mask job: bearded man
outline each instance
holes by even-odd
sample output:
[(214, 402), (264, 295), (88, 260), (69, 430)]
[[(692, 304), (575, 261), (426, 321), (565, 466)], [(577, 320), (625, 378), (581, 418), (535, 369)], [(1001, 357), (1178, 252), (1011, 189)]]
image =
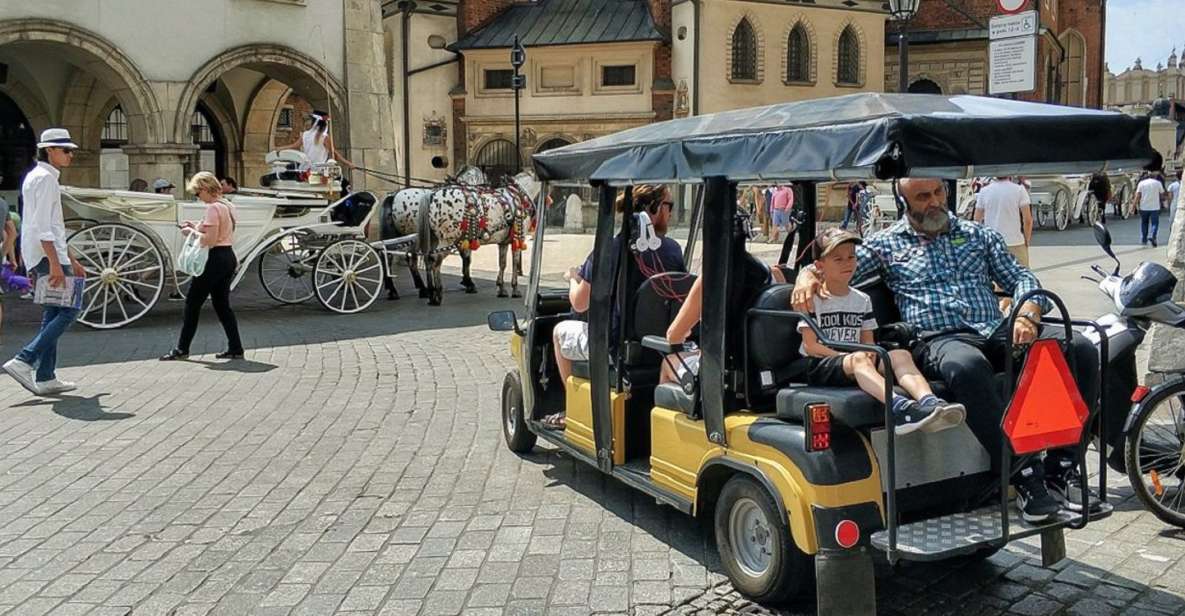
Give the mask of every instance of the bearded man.
[[(906, 215), (891, 227), (866, 239), (857, 249), (857, 265), (850, 284), (862, 286), (880, 278), (891, 291), (904, 321), (918, 328), (919, 340), (913, 350), (915, 362), (930, 379), (942, 379), (950, 389), (949, 399), (966, 405), (966, 423), (991, 456), (993, 469), (1001, 467), (1001, 419), (1007, 403), (993, 375), (1002, 370), (1011, 344), (1021, 348), (1039, 337), (1064, 338), (1064, 327), (1041, 327), (1042, 314), (1050, 307), (1046, 299), (1030, 300), (1023, 304), (1011, 332), (1000, 311), (993, 283), (1017, 300), (1041, 286), (1037, 278), (1008, 249), (1002, 235), (990, 228), (949, 215), (946, 184), (938, 179), (906, 178), (898, 186), (907, 204)], [(1055, 516), (1062, 506), (1080, 512), (1082, 481), (1071, 450), (1055, 450), (1047, 453), (1043, 464), (1036, 458), (1018, 467), (1012, 481), (1018, 492), (1017, 505), (1026, 521), (1040, 522)], [(1083, 399), (1091, 406), (1096, 405), (1098, 357), (1090, 341), (1076, 332), (1068, 353)], [(809, 266), (800, 273), (792, 297), (793, 308), (806, 313), (814, 296), (822, 292), (818, 277)], [(1091, 495), (1091, 509), (1098, 506), (1097, 498)]]

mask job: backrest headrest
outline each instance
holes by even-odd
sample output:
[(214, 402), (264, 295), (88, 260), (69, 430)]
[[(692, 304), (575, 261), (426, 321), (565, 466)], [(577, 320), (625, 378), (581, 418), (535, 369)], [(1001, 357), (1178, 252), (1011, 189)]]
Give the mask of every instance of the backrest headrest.
[(869, 296), (878, 326), (883, 326), (903, 321), (892, 293), (884, 281), (879, 277), (857, 288)]
[(647, 335), (665, 336), (669, 326), (677, 314), (697, 277), (695, 274), (680, 272), (667, 272), (652, 276), (640, 285), (635, 299), (633, 316), (627, 338), (638, 341)]
[[(761, 371), (786, 368), (799, 357), (801, 338), (797, 330), (797, 320), (785, 317), (760, 316), (756, 315), (749, 318), (748, 333), (748, 345), (750, 378)], [(792, 284), (776, 284), (768, 287), (758, 295), (750, 308), (773, 310), (790, 310), (790, 298), (793, 288)]]

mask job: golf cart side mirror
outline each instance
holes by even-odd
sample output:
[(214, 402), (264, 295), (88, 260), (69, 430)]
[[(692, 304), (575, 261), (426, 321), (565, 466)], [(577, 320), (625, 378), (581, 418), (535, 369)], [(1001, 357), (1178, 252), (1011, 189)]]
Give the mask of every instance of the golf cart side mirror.
[(496, 311), (490, 312), (487, 316), (487, 325), (491, 331), (513, 331), (519, 334), (523, 333), (521, 332), (515, 312), (511, 310), (506, 310), (502, 311)]
[(1099, 221), (1093, 228), (1096, 241), (1107, 255), (1111, 257), (1116, 263), (1116, 272), (1118, 272), (1120, 262), (1114, 252), (1112, 246), (1112, 238), (1107, 227)]

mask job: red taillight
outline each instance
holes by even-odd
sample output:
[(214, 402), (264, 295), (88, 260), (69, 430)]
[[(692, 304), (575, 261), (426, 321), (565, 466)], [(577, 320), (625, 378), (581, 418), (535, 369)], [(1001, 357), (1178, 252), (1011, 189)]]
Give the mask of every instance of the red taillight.
[(806, 440), (805, 444), (807, 451), (818, 451), (830, 449), (831, 416), (829, 404), (822, 403), (806, 404), (805, 413)]
[(841, 547), (846, 549), (854, 547), (858, 543), (860, 536), (860, 531), (858, 525), (854, 522), (846, 519), (839, 522), (835, 529), (835, 537), (837, 544)]
[(1147, 395), (1150, 391), (1150, 388), (1143, 386), (1137, 386), (1133, 392), (1131, 398), (1131, 402), (1136, 403), (1141, 402)]

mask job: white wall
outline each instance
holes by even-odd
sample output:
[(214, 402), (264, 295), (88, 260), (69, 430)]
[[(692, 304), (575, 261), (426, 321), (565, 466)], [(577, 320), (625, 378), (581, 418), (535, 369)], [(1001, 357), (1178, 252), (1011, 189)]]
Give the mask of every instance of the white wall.
[(288, 46), (301, 51), (325, 64), (338, 79), (342, 79), (344, 69), (343, 0), (2, 0), (0, 4), (0, 19), (43, 18), (68, 22), (96, 33), (112, 42), (132, 58), (147, 79), (155, 81), (187, 81), (200, 66), (219, 53), (240, 45), (264, 41)]

